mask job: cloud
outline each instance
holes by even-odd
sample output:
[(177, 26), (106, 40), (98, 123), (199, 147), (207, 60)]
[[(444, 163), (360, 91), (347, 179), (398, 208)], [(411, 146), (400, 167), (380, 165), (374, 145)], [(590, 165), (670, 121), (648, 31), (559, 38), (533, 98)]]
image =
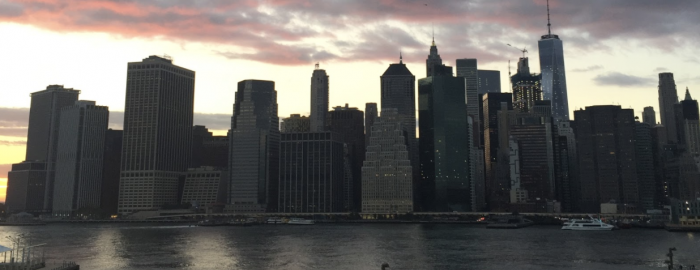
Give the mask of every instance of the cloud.
[(0, 145), (7, 146), (19, 146), (26, 145), (26, 141), (14, 141), (4, 140), (0, 140)]
[(594, 65), (584, 68), (577, 68), (570, 71), (575, 72), (587, 72), (600, 70), (604, 68), (603, 66), (599, 65)]
[[(205, 126), (209, 129), (214, 130), (226, 130), (230, 129), (231, 115), (227, 114), (215, 114), (197, 113), (195, 112), (193, 116), (193, 125), (200, 125)], [(124, 113), (120, 111), (110, 111), (109, 128), (116, 129), (123, 129)]]
[(663, 67), (658, 67), (654, 69), (654, 72), (658, 73), (663, 72), (665, 72), (669, 71), (667, 68)]
[[(319, 61), (376, 61), (394, 57), (399, 48), (411, 54), (420, 51), (421, 58), (426, 53), (431, 33), (431, 24), (435, 25), (436, 40), (447, 57), (474, 55), (483, 63), (505, 60), (518, 54), (502, 47), (503, 43), (526, 44), (529, 48), (546, 30), (546, 15), (545, 0), (520, 1), (503, 0), (433, 1), (401, 0), (316, 1), (300, 0), (235, 1), (217, 0), (203, 1), (163, 0), (0, 0), (0, 22), (15, 22), (60, 32), (101, 32), (129, 38), (161, 38), (178, 42), (200, 42), (217, 44), (225, 47), (211, 52), (234, 60), (243, 59), (281, 65), (304, 65)], [(672, 53), (680, 46), (689, 46), (700, 42), (700, 32), (695, 30), (700, 23), (700, 1), (616, 0), (551, 0), (553, 32), (559, 34), (569, 51), (584, 50), (606, 50), (605, 42), (609, 40), (633, 41)]]
[(29, 108), (14, 108), (0, 107), (0, 136), (17, 137), (25, 137), (27, 134), (27, 125), (29, 114)]
[(601, 74), (597, 76), (593, 79), (596, 84), (606, 86), (634, 87), (637, 86), (652, 86), (654, 83), (654, 79), (650, 78), (639, 77), (631, 75), (624, 74), (617, 72), (612, 72), (605, 74)]

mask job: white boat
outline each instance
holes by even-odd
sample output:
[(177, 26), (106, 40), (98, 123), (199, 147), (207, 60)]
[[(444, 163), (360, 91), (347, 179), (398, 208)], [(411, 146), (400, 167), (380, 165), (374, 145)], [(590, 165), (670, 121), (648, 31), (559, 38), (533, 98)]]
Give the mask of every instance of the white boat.
[(315, 224), (315, 222), (314, 220), (310, 220), (299, 218), (291, 218), (287, 223), (287, 224), (294, 225), (311, 225)]
[(614, 230), (615, 226), (605, 223), (598, 219), (597, 219), (590, 216), (589, 215), (590, 219), (572, 220), (574, 219), (568, 221), (564, 223), (561, 229), (564, 230), (593, 231), (607, 231)]
[(270, 217), (272, 218), (268, 218), (266, 222), (268, 224), (281, 224), (283, 223), (283, 219), (282, 218), (274, 217)]

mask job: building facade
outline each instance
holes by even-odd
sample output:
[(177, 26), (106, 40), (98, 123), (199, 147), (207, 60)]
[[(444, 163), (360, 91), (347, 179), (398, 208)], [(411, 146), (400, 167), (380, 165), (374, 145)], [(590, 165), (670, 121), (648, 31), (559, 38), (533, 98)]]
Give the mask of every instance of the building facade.
[(348, 163), (351, 172), (347, 172), (349, 177), (347, 183), (344, 183), (348, 206), (348, 210), (359, 211), (361, 208), (361, 184), (362, 166), (365, 156), (365, 152), (366, 148), (365, 144), (364, 123), (364, 113), (356, 108), (350, 108), (347, 103), (344, 107), (338, 106), (334, 107), (332, 111), (328, 112), (327, 119), (327, 130), (338, 134), (340, 140), (346, 145)]
[(277, 96), (274, 81), (246, 80), (238, 83), (231, 125), (229, 156), (229, 170), (230, 174), (228, 206), (231, 212), (255, 212), (276, 211), (277, 205), (277, 193), (279, 173), (279, 145), (280, 139)]
[(26, 161), (12, 165), (12, 169), (8, 174), (8, 179), (6, 193), (6, 207), (8, 213), (28, 212), (37, 213), (44, 211), (44, 205), (46, 182), (46, 163), (43, 161)]
[(308, 133), (285, 133), (281, 134), (280, 153), (278, 211), (286, 213), (328, 213), (345, 211), (344, 206), (344, 176), (345, 168), (344, 163), (345, 157), (344, 144), (340, 135), (334, 132), (312, 132)]
[(109, 111), (107, 106), (96, 106), (94, 101), (78, 101), (72, 106), (64, 107), (61, 111), (56, 167), (52, 212), (54, 216), (70, 216), (82, 208), (95, 209), (100, 208), (103, 173), (105, 138), (108, 125)]
[(656, 113), (653, 107), (651, 106), (647, 106), (649, 107), (644, 107), (644, 109), (642, 115), (642, 123), (648, 124), (652, 127), (656, 125), (657, 124), (656, 119)]
[(290, 117), (283, 119), (281, 125), (281, 132), (287, 133), (310, 132), (311, 126), (310, 122), (310, 118), (305, 116), (301, 116), (300, 114), (291, 114)]
[(494, 93), (501, 93), (501, 84), (500, 71), (496, 70), (477, 70), (477, 78), (478, 92), (479, 94)]
[(366, 103), (365, 108), (365, 143), (369, 145), (369, 139), (371, 136), (371, 128), (373, 124), (377, 121), (379, 115), (378, 108), (376, 103)]
[(470, 116), (474, 117), (474, 123), (480, 121), (479, 116), (478, 81), (479, 83), (478, 76), (477, 59), (456, 59), (456, 77), (464, 78), (465, 82), (466, 91), (467, 113)]
[(678, 99), (675, 81), (674, 78), (673, 73), (659, 73), (659, 82), (658, 89), (661, 124), (666, 127), (668, 142), (678, 142), (678, 138), (674, 106), (678, 103)]
[(472, 187), (471, 179), (473, 167), (470, 162), (472, 145), (472, 139), (469, 120), (466, 114), (467, 108), (465, 97), (466, 86), (464, 78), (448, 76), (433, 76), (419, 80), (419, 116), (421, 120), (419, 125), (420, 133), (419, 143), (420, 147), (421, 204), (429, 211), (447, 212), (458, 211), (472, 211), (471, 201)]
[(530, 112), (536, 101), (542, 101), (542, 95), (541, 74), (530, 74), (528, 60), (528, 58), (520, 58), (518, 65), (518, 72), (514, 75), (511, 78), (513, 98), (513, 107), (516, 112), (525, 113)]
[(226, 203), (226, 187), (228, 180), (227, 173), (219, 168), (207, 166), (202, 167), (194, 168), (189, 168), (186, 174), (181, 199), (181, 204), (190, 204), (194, 207), (205, 207), (217, 203)]
[(195, 125), (193, 128), (192, 150), (190, 167), (193, 168), (205, 167), (228, 168), (228, 146), (229, 148), (228, 136), (215, 136), (204, 126)]
[(128, 214), (143, 210), (151, 210), (167, 205), (178, 204), (178, 191), (183, 174), (187, 169), (190, 161), (192, 138), (195, 72), (175, 65), (169, 59), (156, 56), (150, 56), (142, 61), (128, 63), (123, 140), (118, 211), (122, 214)]
[(362, 169), (362, 213), (375, 214), (385, 214), (408, 213), (413, 211), (413, 190), (412, 171), (408, 149), (406, 145), (405, 129), (401, 117), (397, 109), (383, 109), (381, 117), (372, 127), (372, 136), (367, 147), (366, 156)]
[(434, 37), (433, 40), (431, 44), (429, 54), (426, 60), (426, 77), (428, 77), (433, 76), (434, 68), (435, 66), (439, 66), (442, 65), (442, 60), (439, 54), (438, 55), (438, 50), (434, 40)]
[(625, 205), (630, 208), (638, 207), (639, 200), (638, 179), (635, 157), (635, 128), (634, 111), (630, 109), (623, 109), (619, 106), (591, 106), (575, 112), (576, 125), (575, 132), (577, 143), (579, 170), (579, 178), (581, 190), (581, 211), (591, 213), (600, 212), (600, 204), (613, 201), (618, 204)]
[(568, 121), (570, 119), (569, 114), (568, 97), (566, 79), (566, 73), (562, 40), (560, 40), (558, 35), (551, 34), (551, 32), (542, 36), (538, 43), (541, 74), (542, 91), (543, 99), (552, 101), (552, 119)]
[(310, 106), (311, 104), (310, 117), (310, 126), (311, 132), (320, 132), (324, 131), (325, 125), (325, 120), (329, 107), (329, 77), (324, 69), (319, 69), (317, 64), (315, 69), (311, 78), (311, 99)]
[(640, 209), (645, 211), (655, 209), (658, 204), (655, 200), (656, 188), (655, 169), (653, 144), (652, 133), (652, 126), (646, 123), (636, 122), (635, 127), (635, 158), (639, 188), (639, 201)]
[(106, 214), (115, 215), (118, 213), (118, 197), (119, 191), (120, 169), (122, 147), (123, 131), (108, 129), (105, 134), (105, 141), (103, 161), (102, 178), (100, 201), (100, 207)]

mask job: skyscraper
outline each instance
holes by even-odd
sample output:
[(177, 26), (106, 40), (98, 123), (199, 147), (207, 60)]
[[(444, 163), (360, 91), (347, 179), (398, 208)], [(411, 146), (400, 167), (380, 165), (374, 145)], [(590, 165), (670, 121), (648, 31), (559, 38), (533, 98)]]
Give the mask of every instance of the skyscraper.
[(555, 184), (557, 200), (561, 202), (563, 212), (572, 212), (577, 211), (578, 193), (579, 188), (577, 180), (577, 160), (576, 141), (573, 128), (570, 121), (556, 121), (554, 124), (554, 144), (555, 166)]
[(530, 112), (536, 101), (542, 100), (542, 89), (541, 80), (542, 78), (540, 74), (530, 74), (528, 60), (529, 59), (525, 57), (519, 59), (517, 73), (511, 77), (513, 100), (513, 107), (517, 112), (524, 113)]
[(685, 145), (687, 150), (694, 156), (700, 155), (700, 124), (698, 104), (697, 100), (693, 100), (687, 88), (686, 91), (685, 98), (680, 103), (681, 118), (676, 119), (679, 130), (682, 134), (679, 134), (679, 138), (683, 139), (679, 142)]
[(678, 103), (678, 99), (676, 87), (673, 75), (673, 73), (659, 73), (659, 83), (658, 87), (661, 124), (665, 126), (667, 131), (667, 138), (669, 142), (678, 142), (678, 138), (676, 122), (674, 110), (674, 105)]
[(429, 77), (433, 75), (434, 69), (435, 66), (439, 66), (442, 64), (442, 60), (439, 54), (438, 55), (438, 50), (434, 40), (434, 37), (430, 48), (430, 52), (427, 59), (426, 60), (426, 77)]
[(612, 202), (629, 207), (638, 206), (639, 199), (638, 190), (638, 179), (635, 158), (635, 130), (634, 111), (630, 109), (623, 109), (619, 106), (590, 106), (583, 110), (575, 111), (576, 126), (575, 133), (577, 145), (579, 168), (579, 178), (581, 190), (581, 212), (594, 213), (600, 211), (600, 204)]
[(420, 149), (420, 155), (421, 192), (420, 203), (426, 210), (441, 212), (464, 211), (472, 211), (472, 189), (471, 176), (473, 167), (470, 162), (472, 146), (472, 136), (467, 113), (467, 105), (465, 101), (465, 93), (467, 89), (464, 78), (444, 75), (438, 75), (419, 80), (419, 116), (421, 120), (419, 125), (420, 133), (419, 143)]
[[(554, 156), (554, 151), (551, 117), (530, 113), (517, 115), (515, 123), (511, 123), (509, 131), (510, 138), (517, 146), (518, 152), (520, 188), (527, 192), (526, 201), (533, 202), (540, 199), (542, 201), (555, 199)], [(543, 105), (549, 107), (548, 101)]]
[(100, 207), (107, 215), (113, 215), (118, 213), (118, 198), (120, 174), (120, 168), (122, 149), (122, 145), (123, 131), (108, 129), (105, 134), (105, 141), (103, 163), (102, 179), (100, 201)]
[(649, 107), (644, 107), (644, 109), (642, 115), (642, 123), (648, 124), (652, 127), (656, 125), (657, 124), (656, 119), (656, 112), (655, 112), (653, 107), (651, 106), (647, 106)]
[(344, 211), (343, 206), (344, 155), (343, 143), (338, 133), (332, 132), (307, 132), (303, 133), (281, 133), (280, 155), (278, 211), (286, 213), (327, 213)]
[(61, 111), (56, 164), (56, 169), (52, 212), (54, 216), (70, 216), (82, 208), (90, 208), (95, 209), (100, 207), (101, 184), (103, 175), (103, 167), (105, 139), (108, 124), (109, 112), (107, 106), (96, 106), (94, 101), (78, 101), (72, 106), (64, 107)]
[(478, 88), (478, 94), (495, 93), (500, 93), (501, 91), (500, 71), (494, 70), (477, 70)]
[(277, 95), (274, 81), (250, 80), (245, 80), (238, 83), (231, 124), (231, 131), (229, 157), (229, 166), (230, 178), (228, 203), (231, 210), (235, 212), (254, 212), (275, 211), (277, 207), (279, 170), (279, 144), (280, 140)]
[(473, 116), (474, 122), (476, 123), (480, 121), (479, 116), (478, 81), (477, 66), (477, 59), (456, 59), (456, 65), (457, 77), (461, 77), (465, 79), (467, 108), (467, 115)]
[(636, 122), (635, 127), (635, 155), (634, 159), (636, 163), (638, 181), (639, 185), (639, 202), (642, 210), (649, 210), (654, 209), (657, 204), (655, 201), (656, 188), (655, 181), (655, 163), (654, 165), (652, 130), (650, 124), (644, 123)]
[(542, 36), (538, 42), (541, 72), (543, 99), (552, 101), (552, 115), (555, 120), (562, 120), (569, 121), (568, 95), (567, 93), (566, 76), (564, 54), (562, 42), (557, 35), (551, 34), (551, 25), (549, 17), (549, 5), (547, 2), (548, 22), (548, 34)]
[[(381, 80), (381, 111), (393, 108), (398, 110), (398, 117), (402, 122), (402, 127), (406, 133), (405, 136), (413, 171), (414, 186), (418, 180), (418, 144), (416, 138), (415, 77), (407, 68), (400, 57), (400, 63), (396, 64), (391, 64), (380, 78)], [(416, 187), (412, 188), (415, 192)]]
[(172, 64), (172, 59), (150, 56), (142, 61), (128, 63), (121, 170), (118, 211), (123, 214), (127, 214), (143, 210), (156, 209), (165, 205), (179, 203), (178, 196), (179, 183), (188, 167), (191, 151), (194, 101), (195, 72)]
[(311, 132), (320, 132), (324, 131), (325, 125), (325, 119), (328, 111), (329, 103), (329, 77), (324, 69), (319, 69), (319, 65), (317, 63), (311, 79), (311, 103), (310, 118)]
[(351, 181), (345, 185), (350, 189), (348, 194), (351, 197), (349, 202), (352, 202), (350, 209), (358, 211), (361, 209), (361, 182), (362, 166), (365, 156), (366, 145), (364, 131), (364, 113), (356, 108), (350, 108), (347, 103), (344, 107), (338, 106), (334, 107), (332, 111), (328, 112), (327, 119), (327, 130), (336, 133), (339, 140), (347, 146), (347, 156), (351, 171)]
[[(484, 139), (485, 171), (485, 190), (488, 202), (496, 188), (496, 180), (497, 164), (501, 161), (498, 152), (501, 147), (499, 144), (499, 135), (498, 112), (512, 110), (512, 93), (487, 93), (482, 97), (483, 107)], [(507, 164), (509, 160), (502, 160)]]
[(372, 126), (378, 118), (378, 111), (377, 104), (375, 103), (366, 103), (365, 108), (365, 142), (368, 146), (369, 142), (369, 138), (371, 137), (371, 128)]
[[(60, 110), (64, 107), (73, 105), (78, 99), (80, 91), (70, 88), (64, 88), (63, 85), (50, 85), (44, 90), (36, 92), (31, 94), (31, 103), (28, 130), (27, 141), (26, 161), (35, 161), (46, 162), (45, 167), (46, 172), (45, 187), (43, 202), (43, 210), (50, 211), (53, 204), (53, 187), (55, 172), (55, 167), (56, 153), (58, 145), (58, 136), (60, 120)], [(32, 165), (31, 168), (37, 168), (37, 165)], [(19, 166), (23, 168), (27, 166)]]
[(362, 214), (391, 214), (412, 212), (414, 208), (413, 203), (413, 191), (412, 170), (409, 158), (409, 152), (406, 146), (405, 128), (402, 127), (404, 121), (396, 108), (382, 109), (382, 115), (372, 127), (371, 137), (367, 147), (366, 156), (362, 169)]

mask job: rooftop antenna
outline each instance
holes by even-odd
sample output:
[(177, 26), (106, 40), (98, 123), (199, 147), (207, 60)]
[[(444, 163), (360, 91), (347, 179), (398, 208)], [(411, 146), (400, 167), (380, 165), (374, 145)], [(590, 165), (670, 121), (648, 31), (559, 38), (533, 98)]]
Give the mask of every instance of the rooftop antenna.
[(402, 53), (400, 50), (400, 64), (403, 64), (402, 59)]
[(549, 0), (547, 0), (547, 9), (548, 25), (547, 23), (548, 29), (548, 35), (551, 35), (551, 28), (550, 13), (549, 4)]

